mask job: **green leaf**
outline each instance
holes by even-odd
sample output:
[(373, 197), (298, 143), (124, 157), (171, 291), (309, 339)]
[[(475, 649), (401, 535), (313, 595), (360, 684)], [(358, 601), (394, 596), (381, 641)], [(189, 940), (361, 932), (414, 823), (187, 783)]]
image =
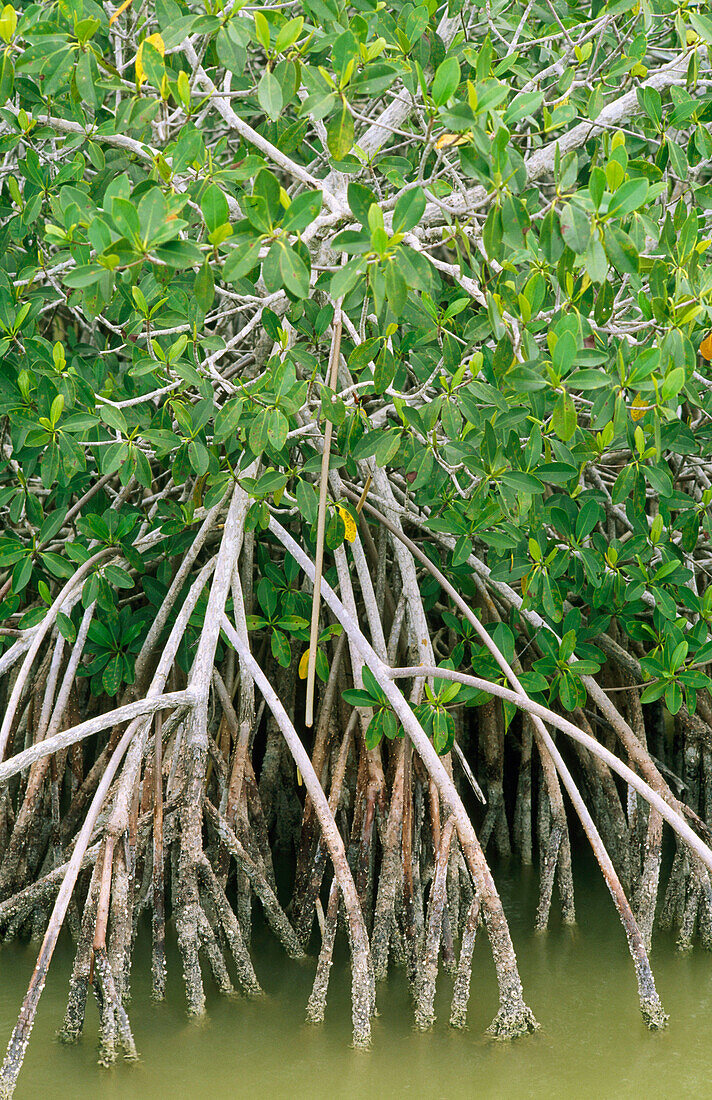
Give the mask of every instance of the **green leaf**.
[(382, 719), (383, 731), (387, 739), (393, 741), (398, 737), (399, 730), (399, 726), (397, 718), (395, 714), (392, 710), (388, 709), (382, 711)]
[(565, 391), (557, 397), (552, 417), (552, 428), (560, 439), (565, 442), (571, 439), (576, 429), (577, 421), (575, 406), (569, 393)]
[(398, 266), (394, 260), (389, 260), (385, 266), (385, 287), (388, 303), (396, 318), (400, 318), (408, 298), (408, 288)]
[(235, 434), (242, 414), (243, 406), (242, 400), (238, 398), (232, 398), (218, 411), (215, 418), (213, 438), (216, 442), (220, 442)]
[(72, 270), (64, 274), (63, 279), (64, 284), (71, 288), (85, 288), (95, 285), (106, 272), (107, 269), (97, 264), (87, 264), (78, 266)]
[(561, 233), (566, 244), (577, 254), (583, 254), (588, 246), (591, 235), (591, 228), (588, 216), (578, 205), (566, 203), (561, 211), (560, 218)]
[(436, 750), (440, 755), (444, 755), (451, 750), (454, 741), (455, 731), (454, 720), (452, 716), (442, 708), (439, 707), (435, 709), (433, 716), (433, 742)]
[(115, 654), (105, 667), (102, 676), (102, 683), (105, 693), (111, 697), (116, 695), (122, 682), (122, 662), (120, 654)]
[(125, 416), (122, 410), (111, 405), (105, 404), (99, 405), (99, 412), (102, 420), (111, 427), (125, 435), (128, 431), (128, 428)]
[(165, 68), (163, 56), (153, 43), (146, 40), (141, 44), (141, 49), (140, 64), (143, 69), (146, 78), (153, 87), (160, 89), (163, 78), (165, 75)]
[(207, 472), (209, 465), (209, 456), (206, 446), (199, 440), (191, 440), (188, 445), (188, 456), (191, 467), (198, 476), (201, 476)]
[(672, 681), (666, 686), (664, 695), (665, 704), (671, 715), (676, 715), (682, 707), (684, 701), (682, 689), (676, 681)]
[(257, 90), (258, 102), (272, 122), (276, 122), (280, 117), (283, 107), (283, 97), (281, 85), (272, 71), (268, 69), (264, 73), (259, 82)]
[(84, 102), (95, 108), (100, 102), (99, 90), (97, 86), (99, 75), (94, 55), (90, 51), (80, 52), (75, 71), (75, 77), (77, 88)]
[(57, 627), (59, 632), (66, 641), (72, 646), (76, 640), (76, 629), (70, 618), (63, 612), (57, 613)]
[(372, 750), (378, 747), (382, 739), (384, 731), (383, 718), (383, 711), (379, 710), (374, 715), (367, 728), (365, 736), (365, 744), (368, 751)]
[(134, 582), (129, 574), (122, 568), (113, 564), (107, 564), (103, 570), (104, 575), (111, 585), (123, 589), (134, 589)]
[(161, 243), (164, 238), (167, 211), (165, 198), (160, 188), (152, 187), (141, 199), (138, 205), (137, 212), (141, 236), (147, 247), (151, 248), (155, 244)]
[(361, 183), (353, 181), (348, 184), (347, 197), (349, 206), (356, 219), (364, 226), (368, 226), (368, 213), (371, 206), (376, 203), (376, 197), (372, 190)]
[(215, 296), (214, 277), (207, 257), (195, 277), (193, 288), (193, 293), (196, 301), (203, 313), (207, 313), (212, 306)]
[(434, 78), (432, 88), (432, 97), (436, 106), (442, 106), (453, 96), (460, 83), (460, 66), (456, 58), (451, 56), (447, 58), (439, 65)]
[(317, 521), (318, 503), (317, 495), (312, 485), (301, 477), (297, 483), (296, 492), (297, 502), (301, 513), (309, 524), (313, 524)]
[(665, 681), (658, 681), (658, 682), (648, 685), (643, 691), (641, 695), (641, 703), (650, 703), (662, 697), (666, 690), (667, 685)]
[(64, 523), (67, 511), (66, 507), (57, 509), (45, 517), (38, 535), (38, 542), (40, 546), (50, 541), (58, 532)]
[(350, 706), (371, 707), (378, 704), (378, 699), (373, 698), (368, 692), (362, 689), (347, 689), (342, 692), (342, 697)]
[(209, 232), (211, 232), (228, 221), (229, 213), (227, 200), (221, 189), (217, 185), (210, 183), (206, 189), (201, 200), (201, 211)]
[(502, 480), (505, 485), (518, 493), (541, 494), (544, 492), (544, 487), (541, 481), (533, 475), (518, 471), (509, 471), (502, 475)]
[(266, 51), (269, 51), (270, 45), (270, 29), (269, 24), (264, 14), (259, 11), (254, 12), (255, 34), (258, 41)]
[(608, 216), (614, 216), (622, 217), (637, 209), (645, 202), (649, 189), (649, 184), (646, 178), (636, 178), (625, 182), (619, 187), (612, 197), (609, 205)]
[(616, 225), (606, 225), (604, 232), (604, 238), (606, 251), (611, 262), (620, 274), (637, 274), (639, 267), (639, 259), (637, 250), (631, 238)]
[(605, 280), (608, 269), (608, 263), (605, 250), (599, 238), (593, 237), (590, 242), (585, 254), (585, 263), (586, 271), (593, 283), (601, 283)]
[(28, 553), (22, 560), (18, 561), (13, 570), (11, 580), (11, 590), (14, 594), (22, 592), (29, 582), (33, 568), (33, 562), (31, 554)]
[(262, 242), (257, 238), (238, 246), (230, 252), (223, 266), (222, 276), (225, 282), (235, 283), (250, 273), (259, 263), (259, 254)]
[(277, 53), (287, 51), (298, 39), (304, 25), (304, 18), (301, 16), (291, 19), (280, 29), (275, 42), (275, 49)]
[(197, 245), (190, 241), (184, 240), (171, 240), (153, 249), (156, 256), (168, 266), (178, 270), (193, 267), (203, 261), (203, 253)]
[(334, 159), (340, 161), (348, 154), (354, 144), (354, 120), (344, 99), (338, 113), (330, 118), (326, 126), (327, 142), (328, 149)]
[(364, 687), (374, 699), (381, 701), (384, 705), (386, 702), (386, 697), (381, 688), (376, 678), (368, 666), (364, 665), (362, 669), (362, 676)]
[(267, 437), (270, 444), (275, 450), (281, 450), (286, 441), (288, 430), (288, 420), (278, 408), (270, 408), (267, 413)]
[(665, 401), (677, 397), (685, 383), (685, 370), (681, 367), (675, 367), (668, 373), (663, 382), (662, 391), (662, 396)]
[[(376, 446), (374, 456), (378, 466), (383, 467), (387, 466), (395, 457), (399, 450), (401, 442), (401, 434), (395, 430), (389, 432), (383, 437), (379, 441)], [(426, 454), (424, 457), (431, 457)]]
[(708, 45), (712, 45), (712, 19), (690, 10), (689, 15), (690, 22), (692, 26), (697, 33)]
[(331, 296), (335, 299), (339, 299), (347, 295), (354, 287), (363, 273), (365, 265), (361, 259), (356, 258), (337, 270), (331, 279), (330, 286), (330, 290)]
[(274, 629), (271, 635), (271, 650), (273, 655), (280, 665), (285, 668), (289, 667), (291, 660), (291, 649), (287, 637), (280, 630)]
[(317, 218), (322, 206), (322, 191), (313, 191), (298, 195), (292, 202), (283, 216), (281, 224), (283, 229), (293, 233), (301, 232)]
[(387, 349), (383, 348), (375, 364), (373, 381), (374, 385), (374, 389), (376, 393), (383, 393), (391, 384), (395, 376), (396, 366), (396, 360), (392, 353)]
[(0, 106), (7, 102), (13, 93), (15, 76), (15, 71), (11, 59), (7, 51), (4, 52), (0, 61)]
[(400, 195), (395, 206), (393, 218), (393, 232), (403, 233), (408, 232), (418, 224), (425, 210), (426, 204), (425, 194), (420, 187), (415, 187)]
[(543, 93), (538, 91), (517, 94), (506, 109), (504, 113), (503, 119), (506, 126), (510, 127), (528, 116), (536, 114), (540, 107), (543, 101)]
[(280, 241), (282, 247), (279, 256), (279, 269), (283, 285), (298, 298), (307, 298), (309, 294), (309, 287), (310, 283), (309, 272), (301, 256), (290, 246)]
[(547, 212), (542, 220), (539, 236), (540, 244), (546, 260), (552, 264), (557, 262), (564, 249), (564, 240), (557, 216), (553, 208)]

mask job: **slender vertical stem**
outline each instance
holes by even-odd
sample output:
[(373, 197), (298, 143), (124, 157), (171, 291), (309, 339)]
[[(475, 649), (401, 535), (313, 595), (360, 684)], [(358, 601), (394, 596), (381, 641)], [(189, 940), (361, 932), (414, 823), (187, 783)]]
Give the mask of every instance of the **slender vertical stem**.
[[(313, 592), (306, 692), (306, 706), (305, 723), (309, 728), (313, 725), (315, 670), (320, 603), (321, 580), (323, 568), (323, 552), (330, 453), (333, 426), (331, 420), (326, 420), (320, 482), (315, 563), (316, 569)], [(338, 370), (341, 342), (342, 326), (340, 305), (337, 305), (334, 317), (328, 383), (331, 390), (335, 391), (338, 379)]]
[(154, 787), (153, 810), (153, 858), (152, 862), (153, 912), (152, 926), (153, 946), (153, 995), (156, 1000), (162, 1000), (165, 995), (166, 966), (165, 959), (165, 916), (164, 883), (163, 814), (162, 759), (162, 714), (159, 710), (156, 716), (156, 724), (154, 740), (154, 762), (153, 773)]
[(105, 949), (110, 900), (115, 836), (109, 832), (105, 840), (100, 888), (93, 946), (94, 951)]

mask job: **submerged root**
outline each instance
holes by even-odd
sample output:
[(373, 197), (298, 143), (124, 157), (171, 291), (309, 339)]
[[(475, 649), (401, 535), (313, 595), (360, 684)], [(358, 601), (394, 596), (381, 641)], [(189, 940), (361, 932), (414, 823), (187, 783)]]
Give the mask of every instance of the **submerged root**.
[(239, 922), (229, 903), (212, 867), (207, 858), (203, 857), (199, 864), (199, 871), (220, 922), (221, 927), (230, 950), (240, 984), (245, 993), (251, 996), (260, 996), (262, 990), (255, 974), (251, 959), (243, 938)]
[(446, 899), (446, 880), (450, 845), (454, 831), (455, 821), (451, 817), (444, 827), (438, 852), (429, 908), (427, 934), (423, 953), (419, 963), (415, 989), (415, 1017), (416, 1025), (421, 1031), (430, 1028), (435, 1022), (434, 1004), (439, 952), (442, 938), (444, 910)]
[(516, 997), (507, 1003), (501, 1005), (494, 1019), (487, 1029), (486, 1035), (500, 1041), (515, 1039), (539, 1029), (540, 1025), (521, 997)]
[(467, 1009), (470, 995), (472, 964), (472, 960), (477, 930), (480, 919), (480, 902), (476, 896), (470, 904), (464, 926), (459, 961), (454, 984), (450, 1020), (450, 1025), (455, 1028), (462, 1028), (466, 1027)]
[(647, 1027), (651, 1030), (661, 1030), (665, 1028), (669, 1021), (669, 1016), (665, 1012), (656, 992), (652, 997), (640, 998), (640, 1006), (642, 1015)]
[(117, 993), (114, 977), (105, 949), (100, 949), (94, 953), (94, 970), (101, 1015), (99, 1060), (101, 1065), (108, 1066), (116, 1060), (117, 1050), (122, 1049), (125, 1060), (136, 1061), (138, 1056), (127, 1013)]
[(324, 926), (321, 949), (319, 955), (315, 977), (311, 994), (308, 1001), (306, 1013), (308, 1021), (315, 1024), (321, 1024), (324, 1019), (329, 978), (333, 960), (333, 953), (337, 929), (338, 911), (338, 889), (334, 880), (331, 887)]

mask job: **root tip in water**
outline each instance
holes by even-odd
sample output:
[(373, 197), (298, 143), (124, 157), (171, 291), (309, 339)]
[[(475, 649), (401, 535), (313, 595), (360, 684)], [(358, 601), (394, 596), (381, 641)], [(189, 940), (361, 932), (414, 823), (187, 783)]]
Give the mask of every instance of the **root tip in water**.
[(652, 1000), (641, 1001), (641, 1010), (646, 1026), (653, 1031), (666, 1029), (670, 1017), (664, 1012), (660, 999), (656, 998)]
[(432, 1029), (436, 1020), (435, 1012), (429, 1012), (416, 1010), (415, 1015), (415, 1029), (422, 1032)]
[(354, 1034), (352, 1045), (353, 1049), (361, 1051), (369, 1051), (371, 1047), (371, 1039), (370, 1034), (360, 1034), (358, 1035)]
[(519, 1005), (500, 1008), (494, 1020), (487, 1030), (487, 1035), (497, 1040), (503, 1041), (514, 1039), (537, 1030), (540, 1026), (530, 1009), (523, 1002)]

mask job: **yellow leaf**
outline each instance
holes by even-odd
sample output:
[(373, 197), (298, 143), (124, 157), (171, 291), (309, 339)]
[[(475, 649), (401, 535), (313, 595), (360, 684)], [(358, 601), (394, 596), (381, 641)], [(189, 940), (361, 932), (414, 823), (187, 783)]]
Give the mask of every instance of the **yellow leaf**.
[(142, 57), (144, 42), (151, 44), (160, 53), (161, 57), (165, 57), (165, 46), (161, 35), (156, 33), (147, 37), (139, 46), (136, 57), (135, 64), (136, 79), (139, 85), (145, 81), (145, 73), (142, 63)]
[(712, 361), (712, 332), (705, 337), (700, 346), (700, 353), (705, 360)]
[(300, 679), (306, 679), (307, 675), (309, 658), (309, 651), (307, 648), (300, 659), (298, 670), (298, 675)]
[(112, 14), (109, 20), (109, 26), (111, 26), (115, 21), (131, 4), (132, 0), (125, 0)]
[(444, 148), (453, 147), (464, 144), (467, 144), (469, 139), (466, 135), (446, 133), (439, 137), (436, 143), (436, 149), (440, 150)]
[(634, 422), (640, 420), (651, 407), (643, 396), (638, 394), (634, 400), (630, 408), (631, 416)]
[(356, 523), (348, 511), (343, 506), (338, 506), (338, 511), (344, 524), (345, 530), (345, 537), (347, 541), (352, 542), (355, 540), (357, 533), (357, 528)]

